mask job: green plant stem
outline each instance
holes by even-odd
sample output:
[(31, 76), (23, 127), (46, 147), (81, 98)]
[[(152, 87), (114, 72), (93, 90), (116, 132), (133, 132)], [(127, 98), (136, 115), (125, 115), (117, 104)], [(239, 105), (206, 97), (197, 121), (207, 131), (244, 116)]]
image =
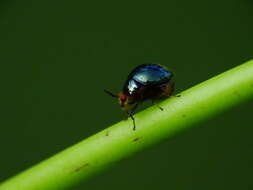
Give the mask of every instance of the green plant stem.
[(237, 105), (247, 101), (253, 97), (253, 60), (232, 69), (180, 93), (181, 97), (171, 97), (159, 104), (165, 109), (162, 111), (155, 106), (153, 106), (135, 115), (137, 128), (134, 132), (131, 118), (120, 122), (100, 132), (65, 150), (8, 180), (0, 185), (0, 190), (54, 190), (65, 189), (98, 174), (103, 170), (139, 151), (156, 144), (186, 129), (189, 129), (198, 123), (211, 118)]

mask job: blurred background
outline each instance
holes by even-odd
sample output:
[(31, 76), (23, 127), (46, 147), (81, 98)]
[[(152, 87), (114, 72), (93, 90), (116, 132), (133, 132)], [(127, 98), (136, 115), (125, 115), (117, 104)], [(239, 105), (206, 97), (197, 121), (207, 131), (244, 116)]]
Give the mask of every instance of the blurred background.
[[(249, 0), (173, 1), (63, 1), (1, 0), (0, 5), (0, 99), (0, 182), (42, 160), (124, 118), (124, 115), (115, 101), (103, 92), (104, 88), (119, 92), (129, 72), (137, 65), (152, 62), (163, 64), (175, 72), (176, 91), (179, 92), (246, 61), (253, 57), (253, 2)], [(88, 182), (77, 186), (74, 190), (93, 189), (127, 190), (154, 189), (193, 190), (225, 190), (253, 190), (253, 182), (252, 178), (253, 164), (252, 116), (253, 102), (249, 102), (198, 127), (184, 133), (154, 148), (138, 154)]]

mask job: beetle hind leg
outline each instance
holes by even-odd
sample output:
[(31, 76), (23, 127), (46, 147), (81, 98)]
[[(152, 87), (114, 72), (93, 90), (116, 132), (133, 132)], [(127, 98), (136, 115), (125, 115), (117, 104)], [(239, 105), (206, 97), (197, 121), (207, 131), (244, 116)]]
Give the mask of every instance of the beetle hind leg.
[(152, 105), (154, 105), (158, 107), (162, 112), (164, 109), (156, 103), (154, 99), (150, 102), (152, 102)]

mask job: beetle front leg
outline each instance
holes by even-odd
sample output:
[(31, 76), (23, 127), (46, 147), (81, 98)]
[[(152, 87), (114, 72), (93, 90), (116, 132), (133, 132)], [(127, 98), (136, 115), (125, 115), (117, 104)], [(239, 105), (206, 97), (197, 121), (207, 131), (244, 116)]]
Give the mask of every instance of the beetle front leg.
[(131, 112), (127, 112), (128, 116), (130, 116), (133, 121), (133, 130), (137, 129), (136, 128), (135, 119), (133, 115), (138, 106), (138, 104), (133, 105), (135, 106), (129, 111)]

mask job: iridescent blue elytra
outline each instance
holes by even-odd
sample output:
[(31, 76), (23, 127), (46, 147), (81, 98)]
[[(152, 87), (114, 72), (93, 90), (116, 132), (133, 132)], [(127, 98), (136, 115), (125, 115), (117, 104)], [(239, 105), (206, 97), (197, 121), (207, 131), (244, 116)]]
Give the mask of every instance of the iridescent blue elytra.
[[(129, 95), (134, 95), (139, 93), (138, 90), (142, 90), (144, 86), (145, 87), (152, 87), (151, 91), (152, 91), (159, 85), (169, 82), (173, 75), (172, 73), (163, 67), (159, 65), (155, 64), (144, 64), (137, 67), (130, 73), (126, 82), (123, 88), (123, 92)], [(143, 97), (146, 99), (153, 98), (151, 97)]]
[[(168, 71), (165, 67), (157, 64), (143, 64), (133, 69), (131, 73), (129, 74), (127, 79), (123, 87), (123, 91), (118, 94), (114, 94), (106, 90), (104, 91), (114, 97), (118, 98), (119, 103), (122, 109), (127, 112), (132, 119), (134, 123), (134, 131), (135, 129), (135, 122), (133, 114), (137, 107), (139, 103), (146, 100), (151, 100), (153, 104), (153, 102), (158, 99), (166, 98), (170, 96), (174, 90), (174, 84), (171, 80), (173, 76), (172, 72)], [(159, 107), (161, 110), (163, 108)]]

